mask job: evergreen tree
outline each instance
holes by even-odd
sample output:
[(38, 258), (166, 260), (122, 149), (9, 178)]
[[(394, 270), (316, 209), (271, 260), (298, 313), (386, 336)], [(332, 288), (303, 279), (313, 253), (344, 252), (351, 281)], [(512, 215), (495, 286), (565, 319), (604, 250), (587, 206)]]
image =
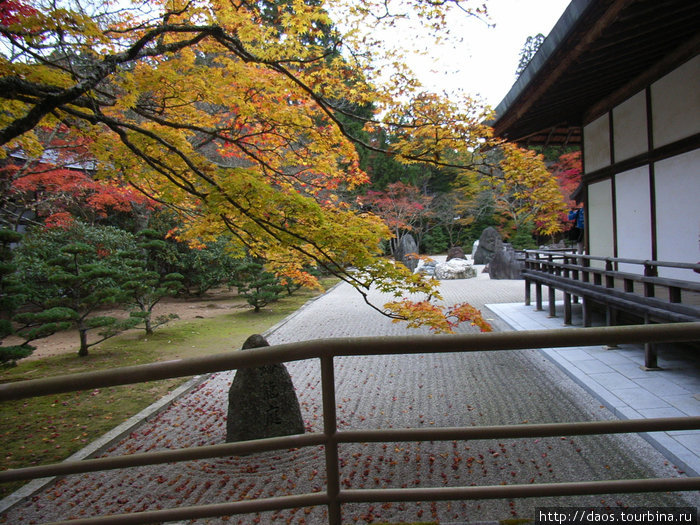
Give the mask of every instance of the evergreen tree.
[(189, 296), (201, 296), (211, 289), (226, 283), (236, 263), (236, 259), (226, 248), (227, 240), (220, 239), (197, 248), (192, 248), (186, 243), (175, 241), (169, 243), (168, 249), (160, 254), (160, 258), (167, 258), (170, 262), (168, 268), (170, 272), (182, 275), (181, 291)]
[(540, 33), (533, 36), (528, 36), (519, 54), (519, 63), (516, 72), (516, 76), (520, 76), (527, 67), (538, 50), (544, 41), (546, 37)]
[(167, 244), (155, 230), (144, 230), (139, 233), (140, 241), (137, 246), (137, 250), (123, 253), (128, 272), (128, 276), (122, 287), (126, 292), (131, 303), (136, 306), (137, 310), (131, 312), (131, 316), (143, 319), (146, 334), (152, 334), (154, 329), (178, 317), (175, 313), (159, 316), (155, 319), (152, 318), (152, 310), (160, 301), (164, 297), (173, 295), (182, 288), (183, 275), (176, 273), (170, 273), (161, 262), (161, 256), (167, 248)]
[[(91, 226), (75, 223), (70, 228), (58, 230), (37, 230), (26, 237), (19, 249), (18, 266), (19, 277), (32, 285), (27, 287), (27, 299), (38, 306), (37, 311), (31, 311), (15, 316), (15, 320), (28, 328), (19, 333), (29, 333), (30, 329), (57, 323), (60, 329), (77, 328), (80, 341), (79, 356), (87, 356), (89, 348), (142, 322), (142, 318), (134, 317), (121, 319), (114, 316), (96, 315), (98, 310), (109, 305), (124, 305), (128, 298), (125, 290), (122, 286), (125, 267), (117, 252), (134, 243), (133, 236), (116, 228)], [(97, 331), (100, 337), (88, 343), (88, 333)], [(29, 275), (34, 281), (25, 280)]]
[(40, 314), (35, 315), (30, 319), (26, 319), (24, 314), (16, 315), (17, 311), (25, 304), (28, 296), (28, 287), (19, 277), (17, 272), (18, 266), (14, 260), (14, 251), (10, 246), (19, 242), (23, 236), (11, 230), (0, 229), (0, 345), (5, 337), (13, 335), (23, 341), (18, 344), (0, 346), (0, 363), (4, 366), (14, 366), (17, 360), (31, 355), (35, 348), (30, 342), (47, 336), (70, 327), (73, 317), (72, 312), (59, 308), (51, 308)]
[[(13, 253), (10, 245), (19, 241), (22, 235), (11, 230), (5, 229), (0, 229), (0, 345), (4, 338), (15, 333), (11, 318), (23, 301), (23, 296), (14, 275), (17, 267), (13, 260)], [(18, 345), (0, 346), (0, 363), (4, 364), (14, 364), (16, 360), (30, 355), (34, 348), (28, 344), (28, 340)]]
[(265, 270), (261, 261), (248, 257), (241, 260), (234, 273), (231, 283), (237, 287), (238, 293), (244, 296), (249, 304), (254, 307), (254, 312), (258, 313), (262, 307), (278, 300), (281, 294), (285, 289), (274, 274)]

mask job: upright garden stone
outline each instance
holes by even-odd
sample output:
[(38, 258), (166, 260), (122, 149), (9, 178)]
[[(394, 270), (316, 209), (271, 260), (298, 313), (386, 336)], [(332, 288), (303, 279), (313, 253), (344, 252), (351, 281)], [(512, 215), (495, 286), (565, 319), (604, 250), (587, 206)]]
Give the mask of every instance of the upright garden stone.
[(512, 245), (508, 243), (503, 243), (503, 249), (495, 254), (489, 265), (489, 274), (491, 279), (521, 279), (521, 273), (524, 266), (523, 262), (517, 259), (515, 251)]
[(431, 259), (428, 260), (422, 259), (418, 261), (418, 265), (414, 271), (414, 273), (418, 273), (430, 276), (434, 276), (437, 262)]
[[(299, 404), (290, 375), (283, 363), (250, 368), (244, 368), (237, 371), (229, 391), (227, 429), (226, 442), (232, 442), (305, 433)], [(249, 337), (242, 346), (242, 350), (270, 346), (263, 336), (257, 334)]]
[(489, 264), (496, 253), (502, 251), (502, 238), (496, 229), (492, 227), (488, 227), (483, 231), (479, 240), (479, 244), (475, 254), (474, 255), (474, 264)]
[(412, 271), (414, 271), (418, 265), (418, 259), (415, 257), (418, 253), (418, 247), (415, 240), (411, 234), (405, 233), (407, 234), (402, 235), (398, 242), (395, 252), (395, 259), (403, 264)]

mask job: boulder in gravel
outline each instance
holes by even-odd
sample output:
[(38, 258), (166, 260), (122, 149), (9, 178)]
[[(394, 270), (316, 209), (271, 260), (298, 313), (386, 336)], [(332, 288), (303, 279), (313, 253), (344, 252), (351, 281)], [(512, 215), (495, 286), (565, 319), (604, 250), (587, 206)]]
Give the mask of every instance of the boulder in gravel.
[(418, 261), (418, 265), (414, 271), (414, 273), (418, 273), (430, 276), (434, 276), (437, 262), (431, 259), (427, 260), (422, 259)]
[(456, 247), (451, 247), (448, 251), (446, 261), (449, 261), (453, 259), (466, 259), (465, 253), (464, 252), (462, 248), (458, 246), (454, 246)]
[(521, 273), (524, 266), (524, 262), (517, 259), (515, 251), (511, 244), (505, 243), (502, 250), (496, 253), (489, 264), (489, 274), (491, 279), (521, 279)]
[[(304, 434), (304, 427), (300, 407), (289, 372), (283, 364), (274, 364), (237, 370), (229, 392), (226, 442), (233, 442), (289, 435)], [(242, 346), (242, 350), (270, 346), (265, 338), (258, 333), (249, 337)]]
[(440, 280), (463, 279), (467, 279), (476, 277), (476, 271), (468, 261), (464, 259), (453, 259), (442, 263), (438, 263), (435, 267), (435, 277)]
[(479, 240), (479, 244), (473, 256), (474, 264), (489, 264), (495, 254), (502, 250), (502, 238), (496, 229), (492, 227), (488, 227), (483, 231)]
[(413, 272), (418, 265), (418, 258), (416, 257), (418, 253), (418, 247), (415, 240), (412, 235), (407, 233), (407, 234), (402, 235), (397, 244), (394, 256), (396, 260), (400, 262)]

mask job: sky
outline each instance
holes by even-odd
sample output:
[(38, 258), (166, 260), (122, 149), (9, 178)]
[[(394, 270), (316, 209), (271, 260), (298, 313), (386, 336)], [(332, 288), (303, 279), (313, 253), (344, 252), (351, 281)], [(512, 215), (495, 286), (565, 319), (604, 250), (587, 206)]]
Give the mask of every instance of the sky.
[[(469, 95), (477, 95), (489, 105), (493, 107), (497, 106), (515, 82), (520, 50), (528, 37), (541, 33), (547, 36), (571, 0), (488, 0), (486, 4), (491, 21), (496, 27), (489, 27), (483, 22), (463, 15), (452, 18), (450, 22), (450, 33), (462, 40), (454, 46), (438, 46), (431, 46), (426, 57), (411, 57), (408, 62), (425, 87), (438, 92), (460, 88)], [(420, 40), (414, 36), (414, 41)]]

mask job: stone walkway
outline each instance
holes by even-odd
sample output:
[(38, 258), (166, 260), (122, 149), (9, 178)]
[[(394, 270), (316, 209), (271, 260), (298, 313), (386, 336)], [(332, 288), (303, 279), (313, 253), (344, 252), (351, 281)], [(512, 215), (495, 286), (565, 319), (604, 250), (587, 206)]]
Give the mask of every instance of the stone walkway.
[[(537, 350), (508, 352), (338, 358), (335, 365), (338, 424), (340, 429), (364, 429), (512, 424), (612, 419), (616, 416)], [(340, 449), (341, 484), (342, 488), (424, 487), (487, 485), (680, 476), (679, 470), (637, 435), (526, 439), (342, 445)], [(171, 464), (65, 477), (0, 516), (1, 523), (36, 523), (102, 514), (115, 514), (325, 490), (323, 446), (253, 455)], [(699, 503), (695, 494), (644, 494), (486, 501), (345, 505), (343, 509), (343, 523), (368, 523), (374, 521), (439, 521), (444, 524), (499, 520), (514, 517), (532, 517), (538, 506), (675, 506)], [(215, 374), (103, 452), (112, 455), (222, 443), (225, 437), (227, 392), (233, 372)], [(391, 322), (365, 305), (360, 296), (344, 283), (310, 304), (281, 324), (268, 338), (271, 344), (322, 338), (422, 333)], [(442, 289), (446, 302), (467, 301), (482, 309), (485, 304), (522, 302), (523, 281), (490, 281), (483, 275), (477, 279), (443, 282)], [(314, 360), (288, 363), (301, 404), (307, 431), (321, 431), (322, 418), (319, 364)], [(325, 524), (326, 508), (320, 507), (229, 518), (232, 523)], [(197, 520), (197, 523), (223, 523), (224, 519)], [(494, 317), (496, 327), (505, 326)]]

